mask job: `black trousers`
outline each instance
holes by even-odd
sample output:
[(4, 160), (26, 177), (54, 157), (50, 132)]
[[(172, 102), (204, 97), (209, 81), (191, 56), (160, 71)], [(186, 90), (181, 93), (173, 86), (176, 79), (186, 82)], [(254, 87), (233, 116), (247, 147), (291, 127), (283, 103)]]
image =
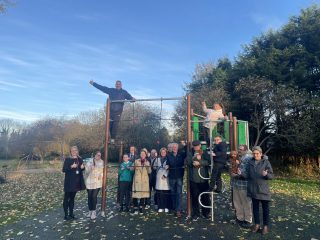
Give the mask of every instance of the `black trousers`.
[(169, 201), (171, 196), (170, 195), (170, 190), (156, 190), (157, 201), (158, 205), (158, 209), (163, 209), (168, 208), (169, 210)]
[(69, 215), (73, 215), (74, 204), (74, 200), (76, 195), (76, 192), (65, 192), (64, 195), (63, 203), (63, 207), (65, 215), (66, 217), (68, 214), (68, 209), (69, 211)]
[(212, 170), (211, 178), (211, 182), (210, 184), (213, 189), (216, 185), (217, 186), (216, 191), (219, 192), (221, 191), (222, 187), (222, 183), (221, 174), (224, 168), (224, 164), (220, 163), (214, 163), (214, 166)]
[[(146, 204), (146, 202), (147, 198), (143, 198), (137, 199), (139, 198), (133, 198), (133, 204), (135, 208), (138, 208), (138, 206), (141, 208), (145, 206)], [(138, 201), (139, 199), (139, 203), (138, 205)]]
[(119, 181), (119, 201), (121, 208), (124, 204), (127, 207), (129, 207), (130, 202), (131, 186), (131, 182), (123, 181)]
[[(201, 183), (197, 183), (190, 181), (190, 188), (192, 204), (192, 215), (195, 216), (200, 216), (200, 210), (199, 206), (200, 206), (198, 199), (200, 194), (203, 192), (208, 191), (209, 186), (208, 182)], [(206, 206), (210, 206), (210, 199), (208, 194), (204, 194), (203, 196), (202, 194), (201, 200), (202, 204)], [(206, 216), (209, 214), (210, 210), (209, 208), (200, 207), (202, 208), (202, 213), (205, 217)]]
[(156, 178), (153, 174), (152, 172), (149, 176), (149, 182), (150, 196), (147, 200), (146, 204), (149, 205), (151, 205), (151, 201), (152, 191), (155, 191), (154, 198), (154, 204), (157, 205), (158, 205), (158, 203), (157, 192), (155, 188), (156, 184)]
[(253, 214), (255, 224), (259, 224), (260, 226), (260, 220), (259, 207), (259, 203), (261, 202), (263, 214), (263, 225), (268, 226), (269, 226), (270, 219), (269, 214), (269, 201), (264, 200), (260, 200), (252, 198)]
[(115, 139), (117, 137), (118, 129), (120, 122), (122, 112), (116, 112), (114, 113), (110, 113), (110, 132), (111, 138)]
[(87, 189), (88, 197), (88, 207), (90, 211), (96, 210), (97, 200), (97, 196), (100, 190), (100, 188), (96, 189)]

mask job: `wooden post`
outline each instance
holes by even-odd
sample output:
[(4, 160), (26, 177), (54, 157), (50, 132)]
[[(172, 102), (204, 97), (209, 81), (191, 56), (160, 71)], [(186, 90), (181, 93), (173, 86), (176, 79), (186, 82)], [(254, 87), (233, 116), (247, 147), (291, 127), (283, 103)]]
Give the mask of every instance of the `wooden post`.
[[(192, 137), (191, 124), (191, 98), (190, 94), (188, 95), (187, 96), (187, 153), (189, 154), (191, 150)], [(189, 169), (187, 166), (187, 213), (188, 217), (191, 217), (191, 197), (190, 188), (189, 174)]]
[(107, 170), (108, 158), (108, 154), (109, 136), (110, 118), (110, 100), (108, 97), (106, 105), (106, 116), (105, 135), (105, 139), (104, 150), (105, 148), (104, 154), (104, 170), (102, 186), (102, 193), (101, 212), (101, 216), (105, 217), (106, 215), (106, 204), (107, 196), (106, 192), (107, 184), (107, 176), (108, 168)]
[(120, 141), (119, 157), (119, 163), (123, 162), (122, 161), (123, 153), (123, 141)]

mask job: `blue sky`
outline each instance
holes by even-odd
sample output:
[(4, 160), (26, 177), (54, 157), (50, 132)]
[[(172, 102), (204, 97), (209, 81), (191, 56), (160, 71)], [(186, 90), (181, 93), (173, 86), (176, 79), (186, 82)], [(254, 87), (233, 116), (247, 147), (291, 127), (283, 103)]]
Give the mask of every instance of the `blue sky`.
[(216, 60), (221, 57), (226, 56), (232, 59), (241, 51), (243, 44), (249, 43), (254, 37), (271, 28), (276, 29), (287, 22), (289, 17), (299, 14), (301, 8), (305, 8), (318, 1), (304, 0), (254, 0), (239, 1), (231, 0), (163, 0), (159, 1), (143, 0), (121, 0), (113, 1), (91, 0), (27, 0), (15, 0), (15, 6), (9, 7), (6, 13), (0, 15), (0, 118), (12, 118), (18, 120), (32, 121), (47, 116), (72, 116), (84, 111), (99, 109), (105, 104), (106, 96), (87, 83), (91, 79), (105, 86), (113, 87), (116, 79), (122, 80), (124, 88), (137, 98), (171, 97), (184, 95), (183, 85), (190, 80), (196, 64)]

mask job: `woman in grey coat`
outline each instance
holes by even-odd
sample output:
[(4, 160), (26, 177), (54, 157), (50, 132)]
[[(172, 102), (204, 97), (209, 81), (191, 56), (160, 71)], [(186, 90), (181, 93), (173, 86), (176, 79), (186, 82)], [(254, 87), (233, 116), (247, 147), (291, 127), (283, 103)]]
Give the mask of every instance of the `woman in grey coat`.
[(271, 165), (267, 157), (263, 156), (261, 147), (257, 146), (252, 149), (253, 157), (249, 161), (245, 172), (239, 173), (248, 179), (248, 196), (252, 198), (253, 210), (254, 220), (255, 224), (252, 229), (252, 232), (259, 232), (260, 230), (259, 204), (261, 203), (263, 212), (263, 225), (262, 234), (267, 234), (269, 230), (269, 223), (270, 219), (269, 214), (269, 203), (271, 200), (271, 195), (268, 180), (271, 180), (273, 177), (273, 170)]

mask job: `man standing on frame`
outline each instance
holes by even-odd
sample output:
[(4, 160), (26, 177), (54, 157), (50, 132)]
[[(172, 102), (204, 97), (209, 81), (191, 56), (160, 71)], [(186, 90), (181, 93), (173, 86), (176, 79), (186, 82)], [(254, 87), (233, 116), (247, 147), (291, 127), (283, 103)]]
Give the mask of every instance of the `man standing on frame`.
[[(90, 84), (101, 91), (109, 95), (110, 101), (117, 100), (135, 100), (126, 90), (122, 89), (122, 84), (120, 80), (117, 80), (115, 84), (115, 88), (111, 88), (103, 86), (98, 84), (92, 80), (90, 80)], [(112, 139), (115, 139), (117, 136), (117, 132), (121, 116), (123, 110), (124, 102), (115, 102), (113, 103), (111, 102), (110, 107), (110, 134)]]

